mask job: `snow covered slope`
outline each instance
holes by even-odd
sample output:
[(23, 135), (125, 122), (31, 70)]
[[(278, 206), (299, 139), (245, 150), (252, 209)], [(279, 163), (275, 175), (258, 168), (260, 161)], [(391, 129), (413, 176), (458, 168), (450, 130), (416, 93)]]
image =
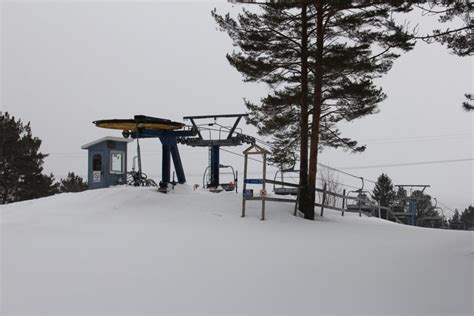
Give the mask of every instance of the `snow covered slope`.
[(147, 188), (121, 187), (67, 194), (0, 207), (1, 231), (1, 314), (112, 315), (169, 314), (248, 314), (419, 315), (473, 315), (473, 233), (414, 228), (352, 214), (342, 217), (337, 212), (325, 211), (325, 217), (312, 222), (291, 216), (293, 204), (267, 203), (267, 221), (259, 221), (259, 202), (249, 202), (248, 218), (240, 218), (241, 196), (234, 193), (220, 193), (194, 192), (189, 186), (181, 186), (166, 195)]

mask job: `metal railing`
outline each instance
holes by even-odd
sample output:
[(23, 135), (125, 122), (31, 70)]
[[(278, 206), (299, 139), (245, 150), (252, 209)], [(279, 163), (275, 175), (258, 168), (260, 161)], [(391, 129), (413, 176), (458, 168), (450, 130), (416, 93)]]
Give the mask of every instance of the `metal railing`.
[[(329, 191), (325, 186), (323, 189), (315, 188), (315, 192), (322, 193), (322, 199), (321, 203), (315, 203), (314, 205), (321, 208), (320, 216), (324, 216), (324, 209), (330, 209), (340, 211), (343, 217), (346, 211), (353, 212), (353, 210), (347, 210), (347, 201), (356, 201), (359, 207), (358, 210), (359, 216), (365, 215), (369, 217), (377, 215), (377, 217), (382, 218), (382, 210), (385, 211), (385, 219), (389, 220), (393, 218), (398, 223), (405, 224), (397, 217), (402, 216), (407, 216), (407, 213), (403, 212), (393, 212), (390, 207), (381, 206), (379, 200), (375, 203), (365, 198), (348, 196), (345, 189), (342, 194)], [(298, 203), (299, 193), (296, 199), (271, 197), (270, 196), (262, 197), (255, 197), (245, 198), (248, 200), (260, 200), (263, 198), (267, 201), (295, 203), (295, 211), (294, 215), (297, 215), (298, 209)], [(299, 188), (298, 184), (267, 179), (265, 179), (265, 182), (270, 184), (281, 185), (287, 187)], [(334, 205), (329, 205), (326, 203), (328, 195), (337, 198), (342, 199), (342, 208)], [(363, 204), (365, 208), (370, 208), (369, 212), (362, 209)]]

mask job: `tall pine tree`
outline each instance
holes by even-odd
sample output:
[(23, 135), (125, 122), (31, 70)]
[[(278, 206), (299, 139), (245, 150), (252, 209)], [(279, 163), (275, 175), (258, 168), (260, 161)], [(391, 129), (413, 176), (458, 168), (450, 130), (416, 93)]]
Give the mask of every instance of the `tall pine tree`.
[(407, 199), (407, 194), (406, 190), (402, 187), (398, 187), (398, 188), (395, 195), (394, 201), (392, 204), (392, 210), (396, 212), (405, 212), (407, 208), (408, 204)]
[(392, 181), (386, 174), (381, 174), (378, 178), (372, 193), (372, 198), (380, 202), (380, 205), (386, 207), (390, 207), (395, 199), (396, 193), (395, 193)]
[(461, 221), (461, 217), (459, 212), (456, 208), (452, 217), (448, 222), (449, 222), (449, 227), (450, 229), (459, 230), (463, 230), (464, 228), (463, 222)]
[(227, 55), (230, 64), (243, 74), (245, 81), (265, 82), (273, 91), (258, 104), (246, 102), (251, 114), (250, 122), (257, 126), (261, 134), (276, 136), (276, 151), (288, 151), (299, 146), (300, 172), (300, 185), (303, 190), (300, 195), (300, 208), (308, 219), (314, 219), (314, 206), (318, 153), (324, 146), (343, 147), (353, 151), (362, 151), (366, 148), (348, 137), (342, 137), (336, 125), (341, 121), (351, 121), (377, 112), (377, 106), (385, 97), (384, 93), (374, 85), (373, 80), (387, 72), (398, 55), (392, 49), (410, 50), (413, 46), (406, 31), (390, 17), (393, 12), (407, 11), (409, 7), (400, 2), (379, 3), (354, 1), (303, 1), (299, 3), (275, 3), (262, 5), (257, 13), (246, 9), (235, 19), (228, 14), (222, 17), (213, 11), (213, 15), (221, 30), (227, 32), (239, 50)]
[(431, 217), (435, 215), (432, 211), (433, 207), (433, 205), (431, 201), (431, 196), (419, 190), (416, 190), (411, 193), (410, 198), (414, 200), (416, 203), (416, 214), (417, 218), (421, 219), (427, 217)]
[(416, 39), (421, 39), (429, 43), (437, 42), (447, 46), (450, 51), (455, 54), (462, 57), (472, 55), (474, 51), (474, 44), (472, 36), (472, 20), (471, 16), (474, 5), (472, 1), (466, 0), (434, 0), (430, 1), (411, 1), (416, 3), (416, 7), (422, 11), (424, 15), (437, 16), (439, 24), (445, 28), (436, 28), (430, 33), (423, 36), (417, 36)]
[(43, 197), (57, 193), (57, 185), (52, 174), (48, 175), (42, 174), (43, 159), (48, 156), (39, 152), (41, 143), (40, 139), (32, 136), (30, 124), (23, 124), (21, 120), (17, 120), (8, 113), (0, 113), (0, 204), (4, 204), (19, 201)]
[(469, 230), (474, 230), (474, 207), (472, 206), (467, 207), (462, 213), (460, 217), (460, 221), (462, 222), (464, 227)]
[[(467, 0), (462, 1), (456, 0), (436, 0), (432, 1), (416, 1), (416, 7), (420, 9), (424, 15), (434, 16), (438, 16), (438, 21), (444, 28), (439, 28), (435, 29), (430, 33), (423, 36), (416, 36), (417, 39), (420, 39), (428, 43), (440, 43), (448, 48), (450, 52), (458, 56), (463, 57), (472, 56), (474, 52), (474, 42), (472, 34), (473, 25), (471, 17), (474, 5), (473, 1)], [(474, 107), (471, 102), (473, 101), (472, 93), (465, 93), (466, 100), (462, 103), (462, 107), (467, 111), (473, 111)]]
[(435, 204), (433, 205), (431, 196), (419, 190), (414, 190), (410, 196), (410, 198), (414, 200), (416, 207), (416, 212), (417, 226), (425, 227), (440, 228), (445, 225), (445, 220), (438, 211)]

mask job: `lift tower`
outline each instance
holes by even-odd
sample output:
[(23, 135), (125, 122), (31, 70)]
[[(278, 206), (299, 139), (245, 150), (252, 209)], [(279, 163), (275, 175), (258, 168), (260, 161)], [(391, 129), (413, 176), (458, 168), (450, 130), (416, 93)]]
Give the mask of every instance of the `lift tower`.
[[(417, 205), (418, 201), (423, 200), (425, 199), (414, 198), (410, 196), (403, 199), (408, 201), (408, 212), (406, 212), (406, 213), (408, 217), (408, 225), (416, 226), (417, 220)], [(429, 185), (394, 185), (397, 187), (405, 190), (405, 188), (410, 188), (410, 194), (412, 193), (414, 188), (419, 188), (418, 190), (424, 193), (425, 189), (432, 187)], [(398, 213), (396, 214), (400, 215), (402, 214)]]
[[(236, 132), (237, 127), (243, 117), (247, 117), (249, 114), (226, 114), (222, 115), (212, 115), (190, 116), (183, 117), (183, 120), (188, 120), (191, 122), (193, 129), (197, 131), (197, 137), (179, 137), (177, 142), (194, 147), (209, 147), (210, 157), (210, 180), (209, 187), (213, 187), (215, 188), (219, 186), (220, 152), (220, 147), (240, 146), (244, 143), (255, 144), (255, 140), (253, 137)], [(213, 138), (211, 132), (209, 139), (204, 139), (202, 133), (206, 128), (200, 126), (203, 125), (213, 127), (217, 126), (219, 128), (207, 128), (210, 131), (214, 131), (219, 133), (218, 138)], [(217, 123), (217, 120), (225, 118), (235, 118), (235, 120), (231, 126), (224, 126)], [(196, 124), (196, 120), (209, 120), (212, 119), (215, 121), (205, 124)]]
[(122, 130), (122, 134), (124, 138), (132, 138), (137, 140), (137, 145), (139, 172), (139, 177), (141, 177), (141, 158), (139, 143), (139, 139), (146, 138), (158, 138), (162, 144), (162, 180), (160, 183), (160, 189), (166, 191), (167, 186), (171, 181), (170, 175), (171, 159), (172, 158), (178, 179), (178, 183), (185, 183), (186, 179), (179, 152), (177, 145), (177, 137), (184, 137), (195, 136), (197, 131), (184, 129), (185, 124), (166, 119), (142, 115), (135, 115), (133, 119), (112, 119), (98, 120), (93, 122), (97, 127), (111, 129)]

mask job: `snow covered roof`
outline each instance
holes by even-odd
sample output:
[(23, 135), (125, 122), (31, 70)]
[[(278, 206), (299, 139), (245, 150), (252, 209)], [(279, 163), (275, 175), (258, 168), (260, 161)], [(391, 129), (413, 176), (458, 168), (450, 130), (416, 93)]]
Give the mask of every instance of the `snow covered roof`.
[(94, 141), (81, 146), (81, 149), (87, 149), (90, 147), (102, 142), (107, 141), (124, 142), (129, 143), (133, 141), (130, 139), (123, 138), (119, 137), (106, 136), (106, 137), (101, 138)]

